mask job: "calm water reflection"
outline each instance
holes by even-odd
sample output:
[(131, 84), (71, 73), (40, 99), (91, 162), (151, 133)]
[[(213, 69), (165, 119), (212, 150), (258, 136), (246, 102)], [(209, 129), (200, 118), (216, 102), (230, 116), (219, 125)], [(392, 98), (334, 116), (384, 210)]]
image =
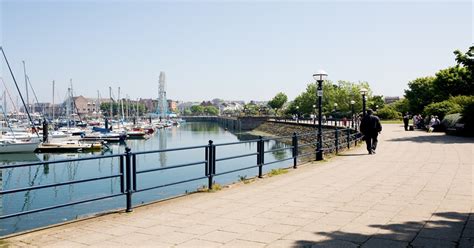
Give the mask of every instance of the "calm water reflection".
[[(119, 158), (104, 158), (99, 160), (40, 165), (22, 168), (6, 169), (0, 169), (0, 187), (5, 190), (37, 185), (42, 185), (84, 179), (101, 176), (107, 176), (119, 173)], [(98, 181), (29, 191), (0, 196), (0, 215), (4, 215), (19, 212), (119, 193), (120, 189), (120, 178), (114, 178)], [(206, 145), (210, 139), (216, 144), (237, 141), (243, 139), (256, 138), (251, 136), (239, 136), (223, 129), (215, 123), (188, 123), (177, 127), (159, 130), (150, 140), (133, 140), (127, 141), (127, 145), (134, 151), (145, 151), (190, 146)], [(11, 233), (52, 224), (125, 207), (125, 196), (119, 196), (114, 198), (41, 212), (23, 216), (0, 220), (0, 235), (5, 235)], [(149, 154), (137, 156), (137, 170), (141, 170), (175, 165), (191, 162), (204, 161), (204, 148), (189, 150)], [(204, 176), (204, 164), (187, 167), (141, 174), (137, 175), (137, 188), (141, 189)], [(167, 198), (193, 191), (208, 183), (205, 179), (133, 194), (133, 205)], [(38, 154), (0, 155), (0, 165), (18, 164), (25, 163), (92, 156), (100, 156), (102, 153), (82, 153), (80, 154)], [(217, 147), (216, 151), (217, 159), (247, 153), (256, 152), (256, 143), (251, 143), (237, 145)], [(256, 161), (256, 156), (217, 162), (217, 173), (255, 165)], [(228, 184), (239, 180), (239, 176), (254, 177), (258, 172), (258, 168), (237, 172), (215, 177), (216, 184)], [(291, 150), (285, 150), (266, 154), (265, 162), (280, 160), (291, 156)], [(285, 144), (273, 141), (269, 141), (265, 143), (265, 151), (287, 146)], [(125, 145), (111, 145), (111, 150), (105, 154), (118, 154), (124, 152)], [(265, 172), (275, 168), (288, 167), (290, 162), (281, 162), (264, 167)]]

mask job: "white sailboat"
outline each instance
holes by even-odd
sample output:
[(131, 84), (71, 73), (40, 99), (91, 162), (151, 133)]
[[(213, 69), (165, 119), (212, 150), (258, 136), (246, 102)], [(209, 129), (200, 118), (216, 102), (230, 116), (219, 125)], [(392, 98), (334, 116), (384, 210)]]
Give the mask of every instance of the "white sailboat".
[(0, 138), (0, 154), (7, 153), (31, 153), (35, 151), (38, 147), (41, 142), (38, 140), (33, 140), (11, 139), (6, 139)]

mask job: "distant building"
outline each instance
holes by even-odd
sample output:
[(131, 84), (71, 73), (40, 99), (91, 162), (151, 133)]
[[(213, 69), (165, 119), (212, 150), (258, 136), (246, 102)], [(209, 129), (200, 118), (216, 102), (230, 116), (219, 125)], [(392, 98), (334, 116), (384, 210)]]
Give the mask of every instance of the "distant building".
[(387, 96), (385, 97), (384, 98), (384, 102), (385, 104), (389, 104), (397, 101), (401, 99), (400, 97), (396, 96)]
[(140, 98), (139, 103), (143, 104), (146, 108), (148, 112), (152, 112), (156, 110), (158, 105), (158, 100), (154, 99), (141, 99)]
[[(100, 110), (100, 105), (103, 103), (107, 103), (111, 102), (111, 98), (87, 98), (81, 95), (79, 96), (71, 98), (73, 99), (73, 107), (76, 109), (70, 109), (71, 113), (77, 113), (80, 115), (90, 115), (97, 114)], [(67, 105), (67, 101), (66, 100), (63, 104), (65, 109)]]

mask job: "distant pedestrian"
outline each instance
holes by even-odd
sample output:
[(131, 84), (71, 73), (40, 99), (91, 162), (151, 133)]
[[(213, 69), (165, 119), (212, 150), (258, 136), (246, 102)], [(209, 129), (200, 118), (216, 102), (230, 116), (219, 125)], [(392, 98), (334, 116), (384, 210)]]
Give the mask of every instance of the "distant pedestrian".
[(382, 131), (382, 127), (379, 119), (377, 116), (373, 115), (373, 111), (369, 108), (366, 115), (362, 118), (360, 126), (360, 131), (364, 134), (364, 138), (366, 142), (367, 148), (369, 154), (375, 154), (375, 150), (376, 150), (378, 139), (377, 141), (378, 134)]
[(410, 118), (408, 111), (405, 115), (406, 116), (403, 116), (404, 127), (405, 131), (408, 131), (409, 120)]

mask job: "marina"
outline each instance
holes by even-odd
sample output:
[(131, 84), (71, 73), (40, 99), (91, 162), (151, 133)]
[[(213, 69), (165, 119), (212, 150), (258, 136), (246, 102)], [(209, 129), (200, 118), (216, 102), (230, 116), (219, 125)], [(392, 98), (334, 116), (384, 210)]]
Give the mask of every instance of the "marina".
[[(180, 125), (159, 129), (147, 139), (139, 139), (125, 140), (125, 143), (110, 143), (108, 150), (85, 150), (78, 152), (10, 154), (6, 157), (2, 155), (0, 159), (0, 168), (4, 166), (36, 162), (52, 162), (57, 160), (95, 157), (103, 155), (108, 156), (123, 153), (126, 147), (130, 147), (132, 151), (137, 152), (168, 150), (180, 147), (202, 145), (207, 144), (209, 139), (213, 139), (216, 144), (220, 144), (257, 138), (251, 135), (230, 132), (218, 124), (209, 122), (188, 122)], [(16, 189), (26, 187), (46, 185), (59, 182), (80, 180), (92, 177), (106, 177), (119, 174), (119, 157), (111, 157), (97, 160), (47, 164), (25, 167), (1, 169), (2, 185), (3, 190)], [(60, 186), (4, 195), (0, 197), (3, 207), (0, 211), (0, 215), (4, 215), (41, 208), (47, 206), (61, 204), (96, 197), (118, 194), (120, 190), (120, 178), (111, 178), (94, 182)], [(0, 219), (1, 226), (0, 235), (12, 233), (84, 217), (124, 207), (123, 197), (113, 197), (108, 199), (66, 207), (15, 217)], [(137, 170), (151, 170), (204, 159), (203, 149), (191, 149), (180, 151), (173, 151), (145, 154), (137, 156)], [(203, 166), (192, 166), (169, 170), (160, 170), (155, 172), (137, 175), (140, 182), (139, 188), (147, 188), (159, 184), (166, 185), (178, 180), (186, 180), (203, 174)], [(203, 179), (140, 192), (134, 194), (133, 204), (142, 204), (193, 192), (207, 185), (207, 179)], [(218, 152), (217, 160), (221, 158), (254, 152), (257, 148), (255, 144), (249, 143), (244, 143), (231, 146), (221, 146), (217, 148)], [(238, 159), (219, 161), (219, 172), (229, 171), (250, 166), (255, 164), (255, 157), (243, 157)], [(255, 176), (257, 169), (249, 169), (223, 175), (215, 178), (215, 183), (224, 185)], [(266, 160), (270, 162), (291, 157), (291, 150), (279, 150), (268, 154)], [(277, 141), (265, 141), (265, 149), (270, 150), (288, 147), (288, 145)], [(278, 162), (264, 168), (264, 172), (277, 168), (288, 167), (288, 162)]]

